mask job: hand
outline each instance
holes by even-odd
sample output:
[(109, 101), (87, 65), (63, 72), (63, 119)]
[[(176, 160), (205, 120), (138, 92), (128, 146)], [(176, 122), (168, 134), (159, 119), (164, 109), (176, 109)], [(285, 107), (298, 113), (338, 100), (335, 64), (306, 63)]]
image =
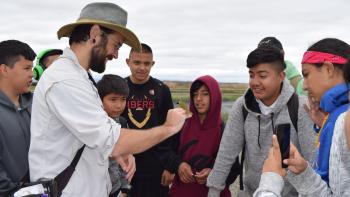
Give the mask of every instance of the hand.
[(211, 168), (206, 168), (200, 171), (201, 172), (196, 172), (196, 174), (194, 175), (196, 179), (197, 183), (201, 184), (205, 184), (207, 180), (207, 176), (208, 178), (210, 171), (211, 173)]
[(272, 147), (270, 148), (268, 156), (264, 163), (263, 168), (263, 172), (273, 172), (278, 174), (283, 177), (286, 175), (286, 170), (282, 168), (282, 162), (280, 150), (278, 142), (276, 135), (273, 135), (272, 142)]
[(174, 178), (174, 174), (173, 174), (166, 170), (164, 170), (162, 176), (161, 181), (161, 185), (165, 186), (169, 186), (172, 182)]
[(126, 173), (126, 178), (130, 183), (132, 178), (133, 177), (136, 170), (136, 166), (135, 159), (133, 155), (129, 154), (129, 155), (123, 157), (121, 156), (116, 158), (116, 160), (122, 168), (127, 174)]
[(307, 168), (308, 164), (305, 159), (301, 156), (296, 147), (291, 143), (290, 146), (290, 158), (283, 161), (283, 163), (288, 165), (288, 169), (295, 174), (299, 174), (303, 172)]
[(326, 115), (326, 113), (322, 111), (319, 107), (319, 103), (318, 103), (311, 98), (310, 99), (310, 95), (308, 98), (308, 102), (310, 107), (309, 108), (307, 104), (304, 104), (304, 108), (306, 112), (307, 112), (309, 116), (315, 124), (319, 127), (321, 127), (324, 119)]
[(187, 118), (191, 117), (191, 114), (186, 113), (186, 111), (181, 108), (174, 108), (176, 109), (171, 109), (168, 111), (166, 120), (164, 124), (168, 129), (169, 127), (169, 131), (171, 134), (172, 135), (178, 132), (182, 127), (184, 123)]
[(188, 164), (184, 162), (182, 162), (179, 167), (178, 171), (178, 175), (179, 175), (181, 181), (185, 183), (191, 183), (195, 182), (194, 178), (192, 177), (194, 176), (192, 172), (191, 166)]
[(129, 196), (125, 193), (120, 192), (120, 194), (118, 196), (120, 195), (120, 197), (125, 197)]

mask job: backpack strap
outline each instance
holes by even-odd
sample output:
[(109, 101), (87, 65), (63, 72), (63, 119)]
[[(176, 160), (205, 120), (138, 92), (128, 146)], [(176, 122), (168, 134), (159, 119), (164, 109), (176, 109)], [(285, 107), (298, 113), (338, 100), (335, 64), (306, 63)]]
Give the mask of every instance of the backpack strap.
[(299, 100), (298, 95), (294, 92), (290, 99), (288, 100), (287, 105), (290, 118), (295, 129), (298, 134), (298, 123), (297, 125), (298, 120), (298, 116)]
[[(243, 166), (245, 154), (245, 141), (244, 139), (243, 148), (241, 153), (240, 164), (240, 169), (239, 180), (239, 184), (240, 190), (244, 190), (243, 179), (243, 170), (244, 164)], [(243, 122), (244, 124), (247, 117), (248, 113), (247, 109), (246, 109), (243, 104), (242, 109), (243, 118)]]

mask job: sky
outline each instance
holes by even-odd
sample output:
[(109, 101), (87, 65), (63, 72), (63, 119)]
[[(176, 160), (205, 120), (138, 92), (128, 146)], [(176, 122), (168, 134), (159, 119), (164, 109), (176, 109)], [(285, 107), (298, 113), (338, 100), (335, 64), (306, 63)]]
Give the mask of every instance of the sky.
[[(128, 11), (128, 22), (127, 27), (133, 31), (141, 41), (151, 46), (153, 50), (155, 63), (150, 75), (162, 80), (174, 80), (191, 81), (200, 76), (208, 74), (214, 77), (221, 82), (248, 82), (248, 71), (245, 63), (247, 55), (254, 50), (261, 39), (267, 36), (275, 36), (282, 42), (285, 52), (285, 58), (293, 62), (299, 70), (302, 56), (306, 49), (315, 42), (326, 37), (335, 37), (349, 43), (350, 1), (346, 0), (210, 0), (121, 0), (109, 2), (117, 4)], [(56, 32), (61, 26), (76, 21), (82, 8), (87, 4), (96, 1), (70, 0), (51, 1), (47, 0), (37, 0), (33, 1), (21, 0), (2, 0), (0, 16), (0, 40), (15, 39), (28, 43), (37, 52), (49, 48), (59, 48), (63, 49), (68, 46), (68, 39), (64, 38), (58, 41)], [(117, 74), (123, 77), (129, 76), (130, 72), (125, 60), (128, 56), (130, 49), (126, 44), (119, 50), (119, 58), (108, 63), (105, 73)]]

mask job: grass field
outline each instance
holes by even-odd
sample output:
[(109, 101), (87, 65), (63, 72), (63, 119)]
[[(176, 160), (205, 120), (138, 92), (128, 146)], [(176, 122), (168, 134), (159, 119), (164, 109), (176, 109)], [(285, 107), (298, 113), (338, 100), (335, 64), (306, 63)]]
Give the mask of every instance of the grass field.
[[(247, 84), (239, 83), (220, 83), (220, 87), (222, 94), (222, 98), (223, 102), (234, 101), (240, 96), (243, 94), (247, 87)], [(178, 102), (179, 101), (188, 102), (189, 100), (189, 90), (191, 83), (189, 82), (168, 81), (167, 81), (164, 82), (169, 86), (172, 96), (174, 103)], [(35, 87), (34, 83), (29, 90), (34, 91)]]
[[(247, 87), (247, 84), (233, 83), (220, 83), (220, 87), (222, 94), (222, 98), (223, 102), (231, 101), (235, 101), (237, 98), (243, 94)], [(181, 101), (188, 102), (189, 100), (189, 90), (191, 83), (189, 82), (181, 82), (169, 81), (165, 81), (165, 82), (169, 87), (171, 91), (172, 97), (174, 102)]]

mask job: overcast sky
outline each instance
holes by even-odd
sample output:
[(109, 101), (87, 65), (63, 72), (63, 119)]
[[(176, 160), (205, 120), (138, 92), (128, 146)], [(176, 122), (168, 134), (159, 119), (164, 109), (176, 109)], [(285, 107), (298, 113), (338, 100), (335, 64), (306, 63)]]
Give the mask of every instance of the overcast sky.
[[(248, 82), (248, 73), (244, 63), (250, 51), (255, 50), (257, 43), (265, 36), (275, 36), (282, 42), (286, 55), (286, 59), (291, 60), (300, 70), (300, 63), (302, 55), (306, 48), (316, 41), (326, 37), (335, 37), (350, 43), (350, 1), (346, 0), (213, 0), (178, 0), (174, 1), (164, 0), (122, 0), (110, 2), (116, 3), (128, 11), (128, 26), (139, 38), (143, 42), (147, 43), (153, 48), (154, 56), (156, 63), (152, 70), (151, 75), (163, 80), (183, 80), (190, 81), (201, 75), (209, 74), (222, 82)], [(68, 44), (68, 39), (57, 40), (56, 32), (61, 26), (75, 21), (79, 15), (81, 9), (88, 3), (94, 1), (72, 0), (62, 0), (58, 1), (40, 0), (31, 1), (23, 0), (1, 0), (0, 25), (0, 40), (17, 39), (30, 44), (36, 52), (48, 48), (65, 48)], [(125, 62), (130, 48), (124, 44), (120, 52), (119, 59), (109, 62), (105, 73), (112, 73), (124, 76), (129, 75), (129, 70)]]

